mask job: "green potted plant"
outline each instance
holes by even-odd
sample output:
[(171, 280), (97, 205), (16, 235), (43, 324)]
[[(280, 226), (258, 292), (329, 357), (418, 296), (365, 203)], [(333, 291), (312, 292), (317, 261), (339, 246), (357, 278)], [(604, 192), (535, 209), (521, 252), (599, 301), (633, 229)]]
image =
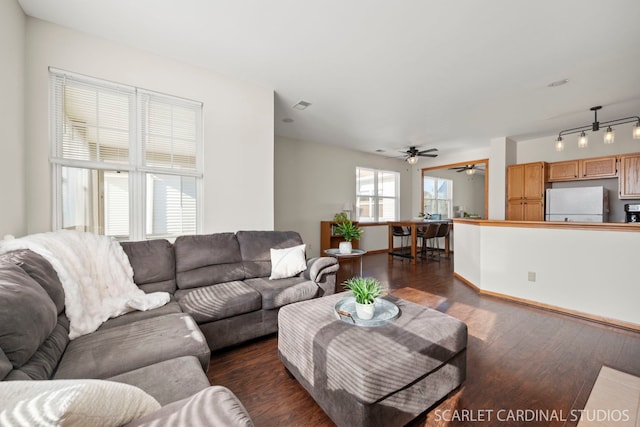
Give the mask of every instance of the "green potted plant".
[(354, 277), (344, 282), (344, 287), (352, 292), (355, 298), (356, 306), (356, 313), (359, 318), (363, 320), (367, 320), (372, 319), (375, 313), (375, 300), (382, 292), (380, 283), (377, 279), (370, 277)]
[(334, 232), (345, 240), (345, 242), (340, 242), (339, 247), (340, 253), (345, 253), (347, 254), (352, 252), (352, 240), (359, 240), (363, 232), (363, 230), (356, 225), (349, 219), (345, 216), (341, 216), (337, 213), (334, 219), (336, 223), (334, 227)]

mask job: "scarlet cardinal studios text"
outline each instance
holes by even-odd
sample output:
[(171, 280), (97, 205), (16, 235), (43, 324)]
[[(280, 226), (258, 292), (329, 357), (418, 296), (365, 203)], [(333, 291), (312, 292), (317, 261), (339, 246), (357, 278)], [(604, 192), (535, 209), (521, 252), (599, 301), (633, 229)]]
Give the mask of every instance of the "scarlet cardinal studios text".
[(627, 409), (618, 409), (572, 410), (567, 412), (560, 410), (518, 409), (466, 409), (442, 410), (436, 409), (435, 416), (436, 421), (455, 421), (478, 422), (520, 422), (569, 421), (577, 421), (581, 420), (612, 423), (619, 422), (628, 422), (630, 419), (630, 411)]

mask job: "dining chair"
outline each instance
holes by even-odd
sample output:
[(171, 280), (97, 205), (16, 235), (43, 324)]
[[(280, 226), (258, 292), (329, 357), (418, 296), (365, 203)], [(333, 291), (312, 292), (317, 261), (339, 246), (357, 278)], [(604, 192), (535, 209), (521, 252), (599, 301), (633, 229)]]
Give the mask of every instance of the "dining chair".
[(433, 240), (436, 236), (440, 227), (440, 223), (431, 223), (424, 227), (423, 225), (422, 229), (423, 231), (421, 236), (422, 240), (421, 249), (421, 257), (425, 258), (428, 263), (429, 251), (429, 240)]
[(441, 223), (437, 233), (435, 237), (438, 257), (438, 262), (440, 259), (440, 251), (439, 242), (440, 238), (448, 238), (450, 231), (450, 224), (448, 223)]
[[(401, 246), (400, 248), (402, 252), (405, 248), (411, 244), (410, 240), (411, 232), (408, 227), (398, 226), (392, 226), (392, 235), (395, 237), (400, 237), (401, 242)], [(406, 244), (404, 243), (406, 239)]]

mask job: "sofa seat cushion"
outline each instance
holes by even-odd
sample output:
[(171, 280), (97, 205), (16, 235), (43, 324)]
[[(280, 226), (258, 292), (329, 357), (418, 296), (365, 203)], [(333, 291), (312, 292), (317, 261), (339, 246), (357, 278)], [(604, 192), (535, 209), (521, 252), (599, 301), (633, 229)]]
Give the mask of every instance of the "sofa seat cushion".
[(189, 397), (206, 388), (210, 385), (207, 377), (202, 368), (198, 359), (193, 356), (184, 356), (178, 358), (167, 360), (108, 378), (109, 381), (114, 381), (128, 384), (139, 388), (153, 397), (163, 406), (169, 403)]
[(179, 305), (172, 295), (170, 302), (160, 307), (151, 310), (141, 311), (136, 310), (114, 318), (112, 318), (103, 323), (98, 330), (102, 330), (145, 319), (164, 315), (174, 313), (183, 313)]
[(96, 331), (71, 341), (67, 347), (54, 376), (55, 379), (92, 378), (103, 379), (169, 359), (190, 355), (197, 356), (205, 372), (209, 365), (210, 350), (202, 333), (193, 319), (189, 315), (176, 313), (146, 319), (111, 328)]
[(245, 283), (260, 293), (262, 300), (262, 309), (275, 309), (291, 303), (302, 301), (314, 298), (318, 292), (318, 286), (313, 282), (300, 277), (293, 277), (284, 279), (272, 280), (264, 278), (246, 279)]
[(261, 297), (260, 293), (241, 281), (233, 281), (200, 288), (181, 290), (177, 291), (175, 295), (183, 311), (191, 315), (199, 323), (203, 323), (222, 319), (258, 310), (261, 308)]

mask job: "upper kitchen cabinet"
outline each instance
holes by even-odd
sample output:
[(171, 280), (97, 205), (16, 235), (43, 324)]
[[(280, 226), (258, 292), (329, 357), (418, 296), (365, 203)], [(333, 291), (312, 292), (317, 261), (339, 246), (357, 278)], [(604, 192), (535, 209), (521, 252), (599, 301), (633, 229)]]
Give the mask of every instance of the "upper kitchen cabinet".
[(544, 219), (544, 195), (545, 191), (548, 186), (548, 167), (547, 163), (541, 162), (536, 162), (509, 166), (507, 170), (507, 220), (514, 220), (541, 221)]
[(549, 181), (553, 182), (558, 181), (564, 181), (577, 180), (580, 174), (579, 161), (577, 160), (571, 160), (569, 161), (555, 162), (549, 164)]
[(606, 157), (592, 158), (549, 163), (549, 182), (580, 180), (606, 178), (614, 178), (618, 176), (617, 165), (617, 158), (614, 156), (608, 156)]
[(507, 195), (509, 200), (524, 199), (540, 199), (544, 198), (544, 194), (548, 177), (547, 163), (543, 162), (535, 162), (533, 163), (521, 164), (509, 166), (507, 170)]
[(580, 175), (582, 179), (612, 178), (618, 177), (617, 162), (617, 156), (606, 156), (608, 157), (590, 158), (580, 160)]
[(619, 157), (620, 166), (619, 177), (619, 195), (620, 199), (636, 199), (640, 198), (640, 153), (634, 153), (636, 154), (623, 155)]

